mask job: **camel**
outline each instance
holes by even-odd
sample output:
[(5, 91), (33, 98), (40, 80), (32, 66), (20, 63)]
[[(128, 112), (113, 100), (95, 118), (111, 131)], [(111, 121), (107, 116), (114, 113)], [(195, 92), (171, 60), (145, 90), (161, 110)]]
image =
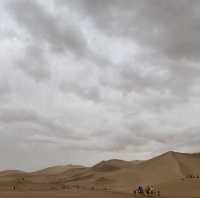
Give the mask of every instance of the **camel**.
[(140, 186), (135, 190), (134, 191), (134, 195), (136, 196), (140, 195), (138, 196), (149, 196), (154, 197), (158, 196), (159, 197), (160, 195), (160, 191), (155, 189), (154, 186), (150, 185), (152, 186), (147, 185), (144, 189), (142, 186)]

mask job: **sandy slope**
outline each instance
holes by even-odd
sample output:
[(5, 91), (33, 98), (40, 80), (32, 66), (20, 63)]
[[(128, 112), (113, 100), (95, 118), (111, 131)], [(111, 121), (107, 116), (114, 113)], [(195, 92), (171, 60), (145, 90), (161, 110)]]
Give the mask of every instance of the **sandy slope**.
[(60, 192), (54, 191), (47, 191), (43, 192), (39, 191), (33, 191), (35, 192), (28, 191), (30, 192), (0, 192), (0, 197), (3, 198), (130, 198), (134, 196), (130, 195), (105, 192), (83, 191), (77, 192), (72, 192), (58, 191)]
[[(55, 191), (67, 191), (68, 193), (74, 190), (78, 192), (77, 196), (81, 192), (85, 192), (92, 189), (92, 193), (102, 191), (106, 192), (110, 191), (130, 193), (140, 184), (152, 184), (161, 190), (162, 195), (171, 197), (176, 196), (183, 197), (187, 195), (188, 196), (196, 197), (200, 195), (200, 179), (196, 177), (200, 174), (200, 154), (187, 154), (172, 152), (168, 152), (152, 159), (140, 162), (129, 162), (120, 160), (116, 160), (103, 161), (90, 168), (78, 166), (60, 166), (52, 167), (39, 171), (31, 173), (26, 173), (18, 171), (8, 171), (0, 172), (0, 190), (3, 191), (10, 190), (11, 186), (15, 186), (17, 190), (30, 191)], [(188, 178), (192, 175), (197, 178)]]
[(51, 167), (41, 170), (37, 171), (32, 173), (32, 175), (40, 175), (38, 174), (43, 175), (41, 174), (50, 175), (55, 175), (62, 174), (70, 170), (79, 168), (83, 168), (83, 166), (73, 165), (67, 165), (65, 166), (55, 166)]
[(15, 176), (25, 174), (25, 172), (18, 170), (8, 170), (4, 171), (0, 171), (0, 177), (3, 176)]

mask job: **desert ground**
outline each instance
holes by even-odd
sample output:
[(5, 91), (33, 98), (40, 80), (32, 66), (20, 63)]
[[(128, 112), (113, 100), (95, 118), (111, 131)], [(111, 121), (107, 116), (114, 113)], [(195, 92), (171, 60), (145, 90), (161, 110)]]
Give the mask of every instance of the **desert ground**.
[(26, 172), (15, 170), (9, 170), (0, 172), (0, 198), (23, 198), (27, 197), (34, 198), (58, 198), (64, 197), (68, 198), (92, 198), (96, 197), (113, 198), (125, 198), (134, 197), (133, 190), (137, 188), (140, 185), (153, 185), (156, 191), (160, 191), (160, 197), (173, 198), (196, 198), (200, 197), (200, 154), (191, 154), (172, 152), (168, 152), (149, 160), (143, 161), (124, 161), (116, 159), (101, 162), (91, 167), (75, 166), (71, 165), (63, 166), (57, 166), (34, 172)]
[(72, 191), (74, 192), (57, 191), (59, 192), (53, 191), (44, 191), (46, 192), (36, 191), (32, 192), (28, 191), (30, 192), (2, 192), (0, 193), (0, 197), (5, 198), (46, 198), (44, 197), (51, 198), (84, 198), (82, 197), (89, 198), (111, 198), (128, 198), (133, 197), (130, 195), (116, 193), (102, 192), (83, 191), (77, 192)]

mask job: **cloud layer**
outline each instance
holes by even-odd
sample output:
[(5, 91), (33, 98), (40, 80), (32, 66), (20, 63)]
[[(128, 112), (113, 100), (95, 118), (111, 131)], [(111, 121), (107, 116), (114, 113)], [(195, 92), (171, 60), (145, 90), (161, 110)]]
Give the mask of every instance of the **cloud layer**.
[(0, 94), (0, 153), (3, 159), (0, 168), (36, 169), (55, 164), (65, 164), (70, 163), (90, 165), (104, 159), (117, 158), (129, 160), (146, 158), (170, 150), (176, 150), (186, 152), (199, 152), (200, 147), (198, 137), (200, 127), (199, 123), (200, 109), (200, 69), (199, 65), (200, 41), (199, 34), (200, 4), (198, 0), (159, 1), (159, 0), (146, 1), (126, 0), (77, 0), (73, 1), (55, 0), (44, 1), (8, 0), (0, 3)]

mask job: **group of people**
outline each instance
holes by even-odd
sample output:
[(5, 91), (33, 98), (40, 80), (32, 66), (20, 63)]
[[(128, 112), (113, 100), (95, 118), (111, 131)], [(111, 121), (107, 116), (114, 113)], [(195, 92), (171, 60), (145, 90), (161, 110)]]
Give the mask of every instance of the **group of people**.
[(141, 185), (140, 184), (136, 190), (134, 190), (134, 192), (135, 196), (139, 195), (148, 196), (160, 196), (160, 191), (155, 189), (156, 188), (152, 185), (148, 185), (145, 187), (144, 187)]

